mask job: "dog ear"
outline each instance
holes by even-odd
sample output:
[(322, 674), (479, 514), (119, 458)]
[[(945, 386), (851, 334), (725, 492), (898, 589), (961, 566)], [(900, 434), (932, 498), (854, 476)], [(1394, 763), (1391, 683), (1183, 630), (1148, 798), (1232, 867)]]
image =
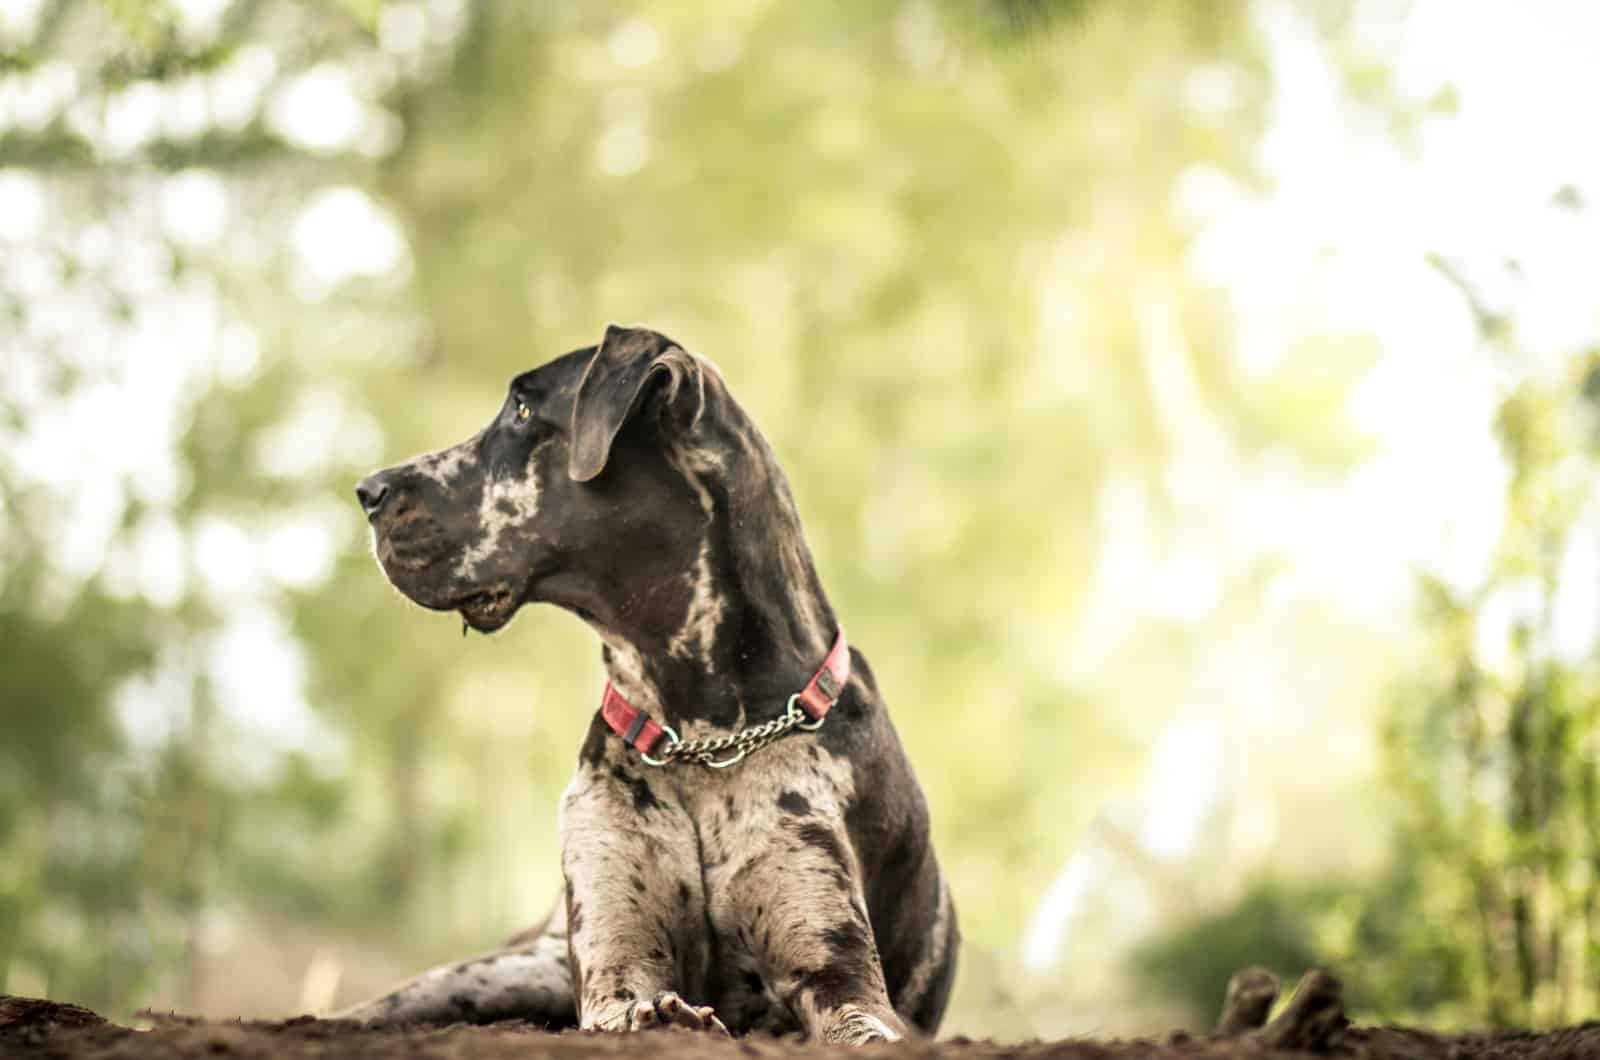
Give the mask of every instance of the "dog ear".
[(605, 468), (616, 435), (644, 403), (651, 381), (663, 375), (662, 409), (673, 409), (686, 384), (695, 392), (696, 404), (687, 417), (689, 427), (697, 420), (703, 401), (701, 373), (695, 359), (665, 336), (644, 328), (623, 328), (612, 323), (584, 372), (574, 401), (569, 466), (570, 477), (582, 483), (593, 479)]

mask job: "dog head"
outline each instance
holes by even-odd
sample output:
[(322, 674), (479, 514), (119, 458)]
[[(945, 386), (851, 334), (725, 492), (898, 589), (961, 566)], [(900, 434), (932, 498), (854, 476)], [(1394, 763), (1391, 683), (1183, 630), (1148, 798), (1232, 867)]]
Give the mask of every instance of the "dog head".
[(525, 602), (555, 601), (587, 618), (608, 618), (603, 609), (648, 605), (638, 597), (649, 578), (630, 578), (630, 566), (682, 564), (703, 537), (710, 504), (674, 466), (671, 448), (662, 437), (693, 432), (705, 409), (707, 385), (717, 385), (714, 370), (658, 332), (610, 326), (599, 346), (574, 351), (513, 379), (501, 408), (485, 427), (459, 445), (371, 474), (355, 490), (372, 528), (376, 556), (387, 577), (406, 596), (430, 610), (459, 611), (467, 625), (485, 633), (503, 627)]

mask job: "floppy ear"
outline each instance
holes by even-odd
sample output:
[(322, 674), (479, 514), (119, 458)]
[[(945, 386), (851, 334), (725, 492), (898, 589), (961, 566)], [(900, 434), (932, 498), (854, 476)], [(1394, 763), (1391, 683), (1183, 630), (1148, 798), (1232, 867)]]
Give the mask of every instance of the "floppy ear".
[[(583, 483), (594, 478), (605, 468), (615, 437), (643, 403), (650, 383), (659, 375), (666, 376), (663, 405), (671, 407), (685, 383), (689, 383), (699, 399), (699, 368), (693, 357), (662, 334), (646, 329), (624, 328), (608, 324), (604, 338), (581, 378), (574, 402), (569, 467), (570, 478)], [(698, 418), (700, 408), (698, 400), (690, 421)]]

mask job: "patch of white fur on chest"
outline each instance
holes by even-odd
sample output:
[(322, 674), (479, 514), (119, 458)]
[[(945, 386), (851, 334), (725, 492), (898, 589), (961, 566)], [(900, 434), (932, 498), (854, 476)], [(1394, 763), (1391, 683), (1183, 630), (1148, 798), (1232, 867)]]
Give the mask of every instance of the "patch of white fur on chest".
[(699, 777), (680, 785), (692, 814), (699, 823), (711, 862), (737, 862), (741, 856), (762, 848), (803, 821), (821, 821), (842, 831), (844, 812), (856, 796), (855, 772), (849, 760), (830, 755), (811, 734), (787, 736), (757, 752), (732, 769), (723, 772), (703, 771), (711, 776), (703, 783)]

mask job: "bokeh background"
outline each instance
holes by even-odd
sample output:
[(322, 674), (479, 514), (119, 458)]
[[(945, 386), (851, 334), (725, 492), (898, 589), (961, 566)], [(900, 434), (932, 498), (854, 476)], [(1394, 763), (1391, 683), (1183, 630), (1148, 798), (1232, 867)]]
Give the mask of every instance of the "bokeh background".
[(1600, 1014), (1600, 786), (1593, 721), (1600, 689), (1600, 136), (1600, 9), (1581, 0), (1496, 4), (1430, 0), (880, 0), (548, 3), (505, 0), (6, 0), (0, 7), (0, 991), (225, 1016), (327, 1011), (423, 966), (485, 948), (541, 915), (558, 888), (555, 806), (602, 682), (594, 639), (570, 616), (534, 609), (491, 639), (403, 603), (372, 564), (351, 485), (365, 471), (475, 431), (515, 372), (598, 338), (607, 321), (646, 322), (715, 360), (787, 465), (833, 603), (876, 669), (929, 796), (968, 938), (948, 1031), (1011, 1037), (1201, 1026), (1235, 966), (1338, 967), (1361, 1016), (1449, 1024), (1554, 1023)]

